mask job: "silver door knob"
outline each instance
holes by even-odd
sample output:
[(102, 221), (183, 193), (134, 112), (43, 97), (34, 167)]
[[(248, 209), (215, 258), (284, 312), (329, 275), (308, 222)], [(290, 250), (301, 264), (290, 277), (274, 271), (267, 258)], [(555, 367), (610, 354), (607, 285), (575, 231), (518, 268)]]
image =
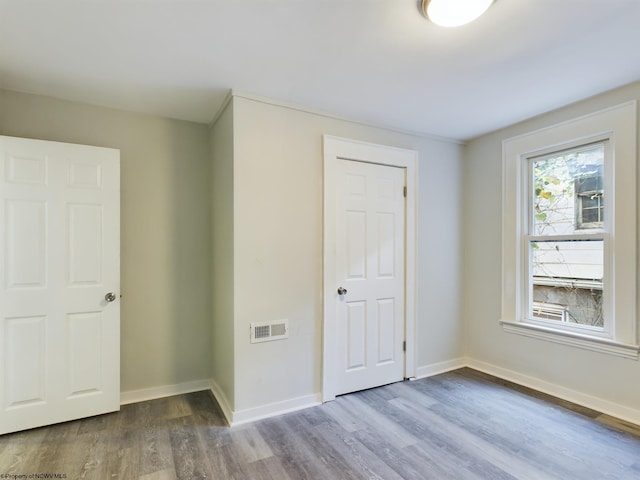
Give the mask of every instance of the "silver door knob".
[(348, 293), (346, 288), (340, 287), (339, 287), (337, 291), (338, 295), (346, 295)]
[(107, 302), (113, 302), (116, 298), (116, 297), (115, 293), (111, 292), (108, 293), (104, 296), (106, 297), (104, 297)]

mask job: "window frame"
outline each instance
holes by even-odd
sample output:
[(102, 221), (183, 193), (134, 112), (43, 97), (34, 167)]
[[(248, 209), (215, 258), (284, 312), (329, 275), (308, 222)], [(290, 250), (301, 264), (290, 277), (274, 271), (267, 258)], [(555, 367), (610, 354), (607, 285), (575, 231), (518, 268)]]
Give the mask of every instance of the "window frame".
[[(636, 101), (614, 107), (512, 138), (503, 141), (503, 172), (502, 315), (500, 321), (505, 331), (545, 340), (636, 359), (639, 351), (637, 332), (636, 299), (636, 224), (637, 210), (636, 187)], [(610, 150), (605, 162), (603, 173), (607, 198), (604, 204), (604, 227), (596, 230), (605, 240), (603, 291), (606, 316), (604, 329), (593, 329), (530, 319), (528, 311), (532, 297), (529, 281), (529, 243), (532, 221), (528, 204), (532, 186), (531, 159), (596, 143), (605, 141), (605, 148)], [(576, 229), (575, 237), (582, 237), (590, 231)]]

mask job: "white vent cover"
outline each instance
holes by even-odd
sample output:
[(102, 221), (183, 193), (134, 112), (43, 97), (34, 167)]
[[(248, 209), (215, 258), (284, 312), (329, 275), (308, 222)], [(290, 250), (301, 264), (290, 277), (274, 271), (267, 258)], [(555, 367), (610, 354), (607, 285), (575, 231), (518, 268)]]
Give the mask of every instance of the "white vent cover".
[(288, 338), (288, 319), (266, 322), (251, 323), (250, 327), (251, 335), (251, 343), (255, 343), (283, 339)]

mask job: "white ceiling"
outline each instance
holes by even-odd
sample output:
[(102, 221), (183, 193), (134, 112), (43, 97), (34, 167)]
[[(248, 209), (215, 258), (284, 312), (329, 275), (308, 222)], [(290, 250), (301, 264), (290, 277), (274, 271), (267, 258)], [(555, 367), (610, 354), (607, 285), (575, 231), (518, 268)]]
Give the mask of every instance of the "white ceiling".
[(425, 19), (416, 0), (0, 0), (0, 88), (32, 93), (201, 122), (210, 122), (230, 89), (292, 103), (372, 124), (465, 140), (589, 96), (640, 79), (640, 0), (497, 0), (485, 15), (470, 25), (448, 30), (434, 25)]

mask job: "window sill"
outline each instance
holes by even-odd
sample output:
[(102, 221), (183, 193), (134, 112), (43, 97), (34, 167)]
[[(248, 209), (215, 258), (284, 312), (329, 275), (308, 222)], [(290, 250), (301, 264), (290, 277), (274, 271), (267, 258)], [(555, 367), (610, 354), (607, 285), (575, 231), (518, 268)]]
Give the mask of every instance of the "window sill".
[(589, 350), (625, 358), (637, 360), (640, 352), (640, 346), (626, 344), (607, 339), (578, 334), (571, 332), (557, 330), (541, 326), (519, 322), (515, 322), (500, 320), (503, 330), (508, 333), (512, 333), (538, 339)]

